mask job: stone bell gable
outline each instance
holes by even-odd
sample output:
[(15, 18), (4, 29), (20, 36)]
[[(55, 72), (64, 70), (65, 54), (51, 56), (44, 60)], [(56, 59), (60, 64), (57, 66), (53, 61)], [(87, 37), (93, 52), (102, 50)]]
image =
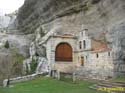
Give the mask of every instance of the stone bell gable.
[(88, 34), (88, 29), (81, 29), (83, 30), (79, 32), (77, 38), (78, 38), (77, 42), (79, 46), (77, 46), (77, 50), (79, 51), (90, 50), (91, 48), (91, 40)]

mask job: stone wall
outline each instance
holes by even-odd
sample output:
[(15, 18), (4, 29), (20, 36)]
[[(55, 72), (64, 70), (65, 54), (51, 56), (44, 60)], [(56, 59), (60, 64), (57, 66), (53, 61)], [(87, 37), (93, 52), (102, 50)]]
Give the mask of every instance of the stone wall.
[[(97, 52), (93, 53), (89, 56), (91, 56), (90, 59), (91, 57), (91, 62), (89, 62), (93, 64), (97, 63), (101, 65), (102, 63), (102, 65), (105, 64), (113, 64), (113, 62), (112, 51), (105, 51), (101, 52)], [(109, 55), (110, 52), (110, 57)], [(98, 54), (98, 58), (97, 56)]]
[[(76, 55), (75, 60), (76, 58), (75, 64), (76, 62), (76, 67), (74, 68), (76, 68), (74, 72), (75, 72), (77, 77), (82, 79), (86, 78), (97, 79), (101, 79), (99, 80), (103, 79), (102, 80), (114, 77), (114, 66), (112, 56), (108, 57), (108, 53), (106, 50), (105, 52), (99, 53), (97, 54), (99, 54), (99, 58), (96, 57), (96, 53), (87, 52), (79, 53)], [(81, 65), (81, 56), (84, 57), (84, 66)], [(87, 59), (86, 57), (87, 55)]]
[[(35, 78), (36, 75), (37, 77), (37, 74), (31, 74), (33, 75), (21, 76), (23, 77), (10, 78), (9, 81), (10, 84), (15, 83), (26, 81), (27, 81), (31, 80)], [(6, 80), (3, 80), (3, 86), (6, 87), (8, 82), (8, 79), (4, 79)]]

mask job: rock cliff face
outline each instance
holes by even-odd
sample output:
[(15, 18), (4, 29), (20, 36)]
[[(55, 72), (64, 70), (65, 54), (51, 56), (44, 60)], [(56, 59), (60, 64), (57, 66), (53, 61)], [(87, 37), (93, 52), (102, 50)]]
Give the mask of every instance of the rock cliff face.
[[(30, 38), (30, 35), (26, 36), (28, 35), (21, 35), (23, 34), (19, 32), (17, 28), (17, 21), (16, 16), (17, 18), (17, 12), (13, 12), (13, 13), (3, 15), (5, 16), (0, 16), (0, 44), (1, 44), (5, 45), (3, 44), (7, 41), (9, 41), (10, 47), (10, 48), (14, 48), (13, 47), (17, 49), (19, 53), (26, 57), (29, 56), (28, 53), (30, 41), (29, 36)], [(1, 46), (0, 46), (1, 48), (3, 47)]]
[(0, 16), (0, 85), (2, 84), (2, 80), (9, 77), (14, 77), (22, 75), (22, 66), (23, 60), (27, 57), (29, 57), (29, 49), (30, 41), (29, 37), (31, 36), (27, 35), (22, 35), (21, 33), (21, 36), (16, 28), (16, 14), (14, 13), (10, 13), (12, 14), (8, 14), (4, 16)]
[(8, 26), (10, 19), (8, 16), (0, 16), (0, 28), (3, 28)]
[(17, 14), (17, 12), (12, 12), (14, 13), (7, 14), (0, 16), (0, 32), (1, 30), (14, 29), (16, 26), (16, 21), (15, 21)]
[(113, 53), (115, 66), (115, 71), (117, 75), (125, 75), (125, 26), (125, 0), (36, 0), (25, 0), (25, 1), (24, 5), (20, 9), (17, 17), (18, 23), (18, 27), (22, 32), (26, 34), (39, 32), (39, 34), (42, 33), (41, 36), (49, 32), (55, 32), (59, 34), (65, 33), (74, 33), (80, 31), (82, 23), (83, 24), (89, 29), (89, 34), (94, 38), (105, 40), (105, 36), (104, 33), (106, 33), (106, 40), (109, 44), (109, 46), (113, 49)]

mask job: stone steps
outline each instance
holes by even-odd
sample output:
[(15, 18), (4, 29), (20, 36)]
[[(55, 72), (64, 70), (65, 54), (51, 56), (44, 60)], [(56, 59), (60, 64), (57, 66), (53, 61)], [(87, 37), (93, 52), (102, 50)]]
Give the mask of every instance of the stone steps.
[(95, 85), (88, 87), (92, 89), (97, 90), (100, 88), (102, 88), (96, 84)]
[(113, 87), (111, 86), (115, 87), (119, 86), (120, 87), (125, 87), (125, 83), (121, 82), (123, 83), (118, 82), (120, 83), (116, 82), (99, 82), (101, 83), (98, 83), (98, 85), (105, 86)]
[[(123, 87), (125, 90), (125, 82), (114, 82), (102, 81), (103, 82), (99, 82), (99, 83), (89, 87), (90, 88), (96, 90), (98, 90), (100, 88), (116, 88)], [(125, 91), (111, 91), (113, 92), (109, 92), (112, 93), (125, 93)], [(108, 92), (108, 91), (107, 90), (107, 92)]]

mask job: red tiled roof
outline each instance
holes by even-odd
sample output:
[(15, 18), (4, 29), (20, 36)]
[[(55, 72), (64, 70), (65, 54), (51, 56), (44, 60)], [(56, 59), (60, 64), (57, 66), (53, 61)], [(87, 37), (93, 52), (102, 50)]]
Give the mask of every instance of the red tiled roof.
[(101, 52), (113, 50), (110, 48), (109, 49), (106, 42), (102, 42), (98, 40), (93, 40), (92, 47), (93, 45), (92, 50), (92, 52)]
[(105, 46), (103, 46), (93, 49), (93, 52), (99, 52), (108, 51), (112, 50), (112, 49)]
[(54, 35), (50, 37), (54, 37), (65, 38), (77, 38), (75, 36), (69, 35)]

